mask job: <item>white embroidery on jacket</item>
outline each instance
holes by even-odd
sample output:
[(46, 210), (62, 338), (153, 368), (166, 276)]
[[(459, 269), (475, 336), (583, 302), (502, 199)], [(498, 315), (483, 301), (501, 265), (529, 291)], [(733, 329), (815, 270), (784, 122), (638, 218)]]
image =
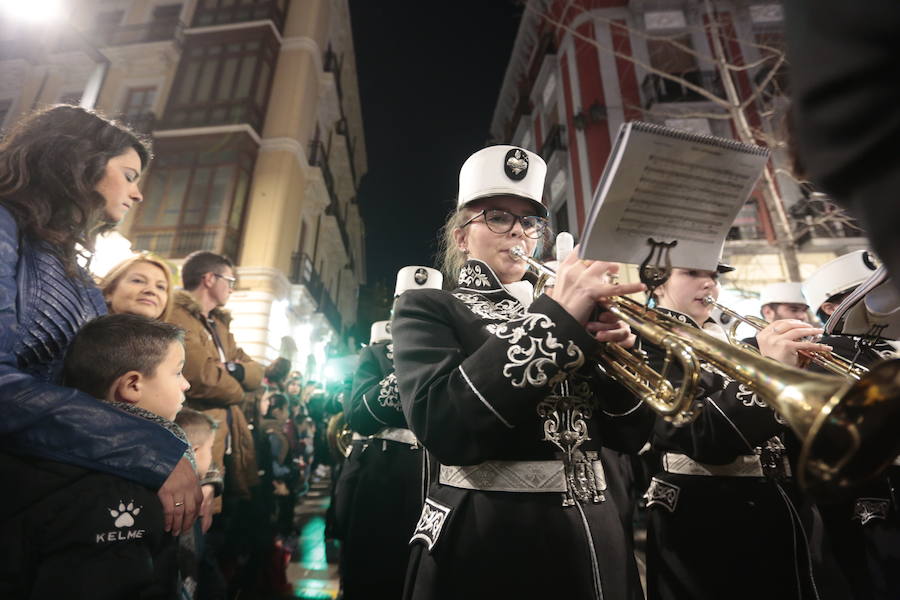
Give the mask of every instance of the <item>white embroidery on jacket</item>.
[(755, 406), (762, 408), (767, 408), (767, 406), (757, 395), (754, 390), (743, 384), (739, 384), (736, 394), (736, 398), (746, 407), (751, 408)]
[(386, 355), (387, 359), (392, 360), (393, 360), (393, 344), (391, 343), (386, 345)]
[(871, 520), (876, 519), (887, 520), (890, 504), (887, 499), (877, 498), (858, 498), (854, 505), (852, 520), (859, 520), (861, 525), (865, 525)]
[(518, 301), (511, 299), (505, 299), (495, 302), (486, 299), (479, 295), (462, 293), (457, 292), (452, 295), (463, 302), (474, 314), (485, 319), (509, 321), (520, 317), (525, 314), (525, 309)]
[(399, 411), (401, 406), (399, 398), (398, 384), (395, 373), (391, 373), (379, 382), (380, 388), (378, 399), (379, 404), (383, 407), (388, 408), (393, 408)]
[(468, 286), (472, 286), (478, 288), (491, 288), (491, 283), (487, 274), (483, 271), (481, 265), (477, 264), (471, 264), (467, 263), (462, 268), (458, 280), (459, 287)]
[[(503, 368), (502, 372), (511, 382), (514, 387), (524, 388), (526, 384), (536, 387), (551, 386), (566, 378), (568, 372), (578, 368), (584, 364), (584, 352), (571, 340), (565, 348), (553, 334), (552, 328), (556, 325), (548, 316), (540, 313), (528, 313), (523, 317), (498, 329), (496, 336), (509, 342), (510, 347), (506, 354), (509, 361)], [(545, 369), (551, 366), (558, 369), (557, 373), (550, 378)], [(564, 362), (566, 356), (572, 360)]]

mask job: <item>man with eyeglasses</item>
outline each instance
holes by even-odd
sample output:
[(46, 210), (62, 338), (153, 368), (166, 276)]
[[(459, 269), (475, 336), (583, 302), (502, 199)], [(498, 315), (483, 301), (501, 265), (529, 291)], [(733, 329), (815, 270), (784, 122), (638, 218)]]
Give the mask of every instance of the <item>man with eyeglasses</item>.
[(252, 392), (261, 386), (264, 369), (238, 346), (229, 330), (231, 316), (221, 309), (227, 302), (237, 282), (233, 264), (228, 258), (211, 252), (201, 251), (189, 254), (181, 268), (184, 290), (177, 292), (170, 321), (185, 330), (185, 363), (183, 373), (192, 387), (186, 395), (186, 406), (206, 413), (220, 424), (213, 445), (213, 461), (225, 469), (225, 492), (214, 508), (216, 515), (206, 541), (206, 555), (201, 558), (201, 577), (198, 597), (212, 597), (225, 590), (225, 582), (216, 565), (216, 557), (223, 545), (241, 542), (224, 538), (227, 531), (236, 529), (229, 524), (246, 513), (251, 495), (251, 489), (260, 482), (251, 431), (240, 407), (245, 392)]

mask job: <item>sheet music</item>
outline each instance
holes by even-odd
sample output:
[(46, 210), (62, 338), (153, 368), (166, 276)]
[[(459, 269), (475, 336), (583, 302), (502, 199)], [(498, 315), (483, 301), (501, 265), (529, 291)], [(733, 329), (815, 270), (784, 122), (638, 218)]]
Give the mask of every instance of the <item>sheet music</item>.
[(724, 240), (737, 214), (750, 194), (769, 156), (764, 149), (710, 136), (702, 136), (658, 126), (632, 122), (623, 125), (596, 191), (581, 240), (580, 257), (640, 265), (648, 253), (647, 237), (659, 242), (679, 241), (671, 252), (673, 266), (715, 270)]

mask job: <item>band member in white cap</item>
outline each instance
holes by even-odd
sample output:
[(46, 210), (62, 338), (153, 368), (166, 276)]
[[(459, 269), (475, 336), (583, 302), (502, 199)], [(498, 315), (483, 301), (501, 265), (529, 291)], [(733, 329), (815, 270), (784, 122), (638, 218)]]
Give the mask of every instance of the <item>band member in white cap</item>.
[(796, 282), (778, 282), (765, 286), (760, 295), (761, 306), (760, 311), (762, 317), (770, 323), (780, 319), (795, 319), (809, 323), (809, 306), (803, 293), (801, 284)]
[[(346, 505), (341, 552), (341, 576), (344, 600), (380, 598), (397, 599), (401, 597), (410, 554), (409, 540), (421, 511), (423, 496), (424, 453), (407, 424), (401, 408), (394, 368), (390, 321), (373, 328), (372, 342), (360, 353), (359, 365), (354, 377), (348, 421), (356, 439), (345, 472), (351, 485), (344, 486), (347, 491), (341, 502)], [(437, 270), (422, 266), (406, 266), (398, 272), (394, 298), (411, 289), (442, 289), (442, 274)]]
[(858, 250), (838, 257), (821, 266), (811, 275), (806, 279), (803, 285), (804, 294), (809, 304), (820, 320), (824, 323), (845, 297), (860, 284), (871, 276), (877, 267), (868, 251)]
[[(648, 515), (647, 566), (647, 597), (657, 600), (718, 600), (722, 598), (816, 598), (816, 583), (821, 569), (812, 567), (819, 550), (810, 551), (805, 522), (812, 514), (791, 480), (786, 445), (791, 432), (754, 392), (716, 369), (701, 362), (702, 409), (694, 422), (679, 428), (659, 418), (651, 444), (660, 461), (646, 494)], [(655, 290), (656, 309), (686, 324), (709, 329), (712, 306), (703, 300), (708, 296), (719, 298), (719, 273), (734, 269), (720, 264), (716, 271), (675, 267), (668, 281)], [(799, 350), (827, 351), (827, 347), (801, 338), (823, 332), (798, 319), (777, 320), (758, 333), (757, 340), (763, 355), (796, 366)], [(644, 343), (652, 367), (660, 371), (665, 357), (660, 349)], [(681, 372), (671, 373), (673, 385), (680, 384)]]
[[(895, 461), (882, 475), (856, 489), (853, 496), (830, 503), (821, 503), (819, 507), (838, 565), (851, 586), (853, 597), (877, 600), (896, 599), (900, 590), (900, 506), (897, 492), (900, 487), (900, 461)], [(888, 278), (886, 269), (882, 266), (850, 293), (830, 315), (822, 342), (832, 345), (835, 353), (867, 368), (882, 360), (896, 357), (897, 337), (900, 333), (900, 296)], [(811, 369), (819, 370), (814, 364)]]
[(538, 155), (513, 146), (492, 146), (473, 154), (461, 168), (458, 205), (444, 227), (444, 275), (459, 283), (454, 291), (408, 291), (398, 301), (393, 324), (396, 360), (401, 402), (411, 428), (428, 452), (430, 480), (424, 507), (412, 537), (413, 548), (405, 597), (412, 599), (580, 598), (642, 599), (630, 538), (625, 532), (611, 488), (622, 483), (605, 476), (597, 454), (602, 444), (635, 453), (645, 442), (654, 416), (621, 386), (598, 373), (591, 357), (602, 340), (633, 344), (629, 328), (606, 313), (598, 323), (590, 320), (598, 303), (611, 296), (643, 290), (643, 284), (609, 284), (605, 276), (618, 268), (606, 262), (578, 260), (575, 251), (560, 265), (552, 299), (544, 294), (533, 301), (531, 283), (522, 280), (528, 266), (509, 253), (517, 245), (530, 255), (547, 234), (546, 210), (541, 202), (546, 166)]

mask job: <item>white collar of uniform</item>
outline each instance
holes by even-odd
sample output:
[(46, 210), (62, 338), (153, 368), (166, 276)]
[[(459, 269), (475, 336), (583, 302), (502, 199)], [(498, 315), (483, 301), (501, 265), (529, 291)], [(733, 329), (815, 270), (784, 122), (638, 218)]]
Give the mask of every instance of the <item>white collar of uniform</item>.
[(519, 281), (507, 284), (501, 284), (509, 294), (527, 309), (533, 300), (534, 288), (533, 284), (530, 281), (524, 280)]
[(508, 284), (502, 284), (496, 274), (486, 262), (472, 258), (467, 261), (461, 270), (458, 280), (460, 289), (488, 294), (499, 292), (505, 292), (527, 308), (532, 303), (534, 290), (533, 284), (526, 279)]

